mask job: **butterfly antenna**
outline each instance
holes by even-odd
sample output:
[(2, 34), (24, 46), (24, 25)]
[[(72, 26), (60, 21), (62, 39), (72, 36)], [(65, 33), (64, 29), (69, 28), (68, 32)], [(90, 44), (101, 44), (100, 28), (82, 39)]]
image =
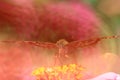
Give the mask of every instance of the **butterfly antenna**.
[(108, 39), (115, 39), (120, 38), (120, 35), (116, 35), (114, 36), (106, 36), (98, 39), (101, 39), (99, 40)]

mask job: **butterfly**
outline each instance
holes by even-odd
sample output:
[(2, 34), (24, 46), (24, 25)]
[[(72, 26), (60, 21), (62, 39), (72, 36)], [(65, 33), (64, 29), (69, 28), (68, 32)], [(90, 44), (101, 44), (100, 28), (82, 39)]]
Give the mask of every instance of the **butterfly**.
[[(75, 52), (76, 49), (77, 51), (77, 48), (81, 48), (81, 49), (86, 47), (90, 47), (96, 45), (101, 41), (107, 39), (116, 39), (120, 37), (120, 35), (116, 35), (118, 36), (108, 36), (96, 38), (92, 39), (84, 40), (83, 41), (79, 40), (71, 42), (69, 42), (64, 39), (62, 39), (58, 41), (55, 43), (46, 42), (34, 41), (1, 41), (4, 43), (9, 44), (13, 44), (13, 43), (17, 45), (18, 44), (19, 44), (23, 45), (25, 49), (28, 49), (28, 51), (31, 49), (35, 49), (32, 47), (38, 47), (36, 48), (41, 49), (40, 52), (44, 52), (44, 51), (48, 50), (51, 54), (52, 52), (53, 51), (49, 51), (53, 49), (55, 51), (52, 53), (55, 53), (54, 57), (55, 59), (54, 65), (58, 64), (56, 63), (59, 62), (59, 64), (63, 64), (66, 63), (64, 64), (68, 63), (69, 64), (70, 62), (75, 63), (77, 63), (77, 60), (75, 60), (77, 55)], [(29, 50), (28, 47), (28, 46), (32, 46), (31, 47)], [(39, 53), (41, 54), (43, 53)]]

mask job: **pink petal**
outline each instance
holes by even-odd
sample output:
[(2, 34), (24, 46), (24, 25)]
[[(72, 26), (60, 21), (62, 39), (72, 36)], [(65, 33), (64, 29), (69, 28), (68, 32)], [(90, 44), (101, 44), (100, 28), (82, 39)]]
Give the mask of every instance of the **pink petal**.
[(113, 72), (107, 72), (109, 73), (105, 73), (92, 79), (89, 80), (120, 80), (120, 75), (117, 74)]

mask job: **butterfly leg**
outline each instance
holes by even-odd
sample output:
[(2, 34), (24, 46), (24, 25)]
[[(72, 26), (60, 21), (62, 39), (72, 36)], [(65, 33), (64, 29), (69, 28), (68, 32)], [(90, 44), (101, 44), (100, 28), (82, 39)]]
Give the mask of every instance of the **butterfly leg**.
[(57, 53), (56, 55), (55, 53), (55, 59), (54, 66), (58, 65), (62, 65), (62, 61), (60, 60), (61, 56)]

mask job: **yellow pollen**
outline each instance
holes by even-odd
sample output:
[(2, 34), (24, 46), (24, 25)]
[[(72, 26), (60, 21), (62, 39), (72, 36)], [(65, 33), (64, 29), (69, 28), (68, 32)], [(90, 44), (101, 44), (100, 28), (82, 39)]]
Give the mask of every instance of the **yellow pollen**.
[(84, 71), (84, 68), (78, 65), (74, 64), (70, 64), (68, 65), (59, 66), (51, 67), (42, 67), (35, 69), (32, 73), (33, 76), (36, 76), (36, 80), (77, 80), (81, 79), (82, 75), (82, 71)]

